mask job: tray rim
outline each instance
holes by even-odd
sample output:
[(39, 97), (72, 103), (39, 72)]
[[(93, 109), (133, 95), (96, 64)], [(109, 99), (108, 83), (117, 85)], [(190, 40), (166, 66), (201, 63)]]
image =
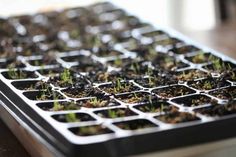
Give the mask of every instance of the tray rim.
[[(218, 51), (216, 51), (203, 45), (199, 43), (194, 41), (188, 37), (187, 37), (181, 33), (178, 32), (170, 28), (157, 27), (155, 24), (151, 23), (154, 27), (154, 29), (162, 30), (172, 35), (170, 36), (176, 37), (184, 41), (189, 44), (196, 46), (206, 51), (210, 51), (211, 53), (216, 55), (217, 56), (221, 57), (223, 60), (228, 61), (235, 63), (236, 63), (236, 60), (225, 55), (224, 55)], [(220, 120), (229, 119), (234, 118), (236, 115), (232, 116), (229, 116), (221, 118)], [(76, 141), (70, 140), (68, 137), (67, 140), (69, 140), (74, 144), (84, 145), (83, 144), (83, 143), (77, 143)], [(110, 139), (105, 139), (101, 141), (96, 142), (99, 143), (109, 141)], [(155, 128), (155, 130), (149, 132), (152, 133), (158, 133)], [(121, 138), (128, 138), (125, 136), (126, 137), (120, 136), (122, 137), (114, 137), (118, 139)], [(120, 7), (114, 3), (113, 4), (117, 7), (122, 9), (122, 7)], [(90, 143), (88, 143), (84, 143), (85, 146), (86, 145)], [(143, 20), (139, 17), (143, 23), (144, 20)], [(124, 10), (128, 13), (129, 16), (129, 12), (126, 11), (128, 10)], [(188, 125), (189, 126), (191, 126), (189, 122)], [(134, 15), (136, 14), (132, 14), (130, 15)], [(91, 143), (95, 143), (94, 141)], [(113, 139), (113, 138), (111, 139), (112, 141)], [(139, 135), (138, 133), (137, 136)], [(207, 123), (209, 123), (208, 121)], [(165, 129), (164, 131), (166, 131)], [(134, 136), (136, 136), (135, 134)], [(128, 137), (130, 137), (129, 135)], [(194, 123), (193, 124), (194, 126)], [(168, 129), (167, 130), (168, 132)]]

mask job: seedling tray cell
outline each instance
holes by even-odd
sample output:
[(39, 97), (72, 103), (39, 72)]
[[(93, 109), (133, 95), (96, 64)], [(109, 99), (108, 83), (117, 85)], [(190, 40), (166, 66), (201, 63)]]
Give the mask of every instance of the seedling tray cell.
[(225, 139), (236, 136), (236, 102), (236, 75), (235, 71), (236, 61), (215, 51), (200, 45), (172, 30), (160, 28), (156, 28), (110, 3), (104, 2), (88, 6), (7, 18), (1, 19), (0, 36), (1, 43), (0, 48), (0, 72), (1, 100), (4, 108), (10, 110), (16, 119), (23, 121), (25, 129), (40, 137), (41, 145), (50, 148), (49, 152), (55, 156), (64, 157), (76, 157), (109, 156), (116, 157), (133, 155), (157, 151), (161, 151), (208, 142)]

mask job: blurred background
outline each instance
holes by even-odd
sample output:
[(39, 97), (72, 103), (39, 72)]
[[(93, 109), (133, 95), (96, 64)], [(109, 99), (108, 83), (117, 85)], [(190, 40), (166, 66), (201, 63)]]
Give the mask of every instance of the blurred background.
[[(146, 19), (150, 20), (160, 25), (190, 30), (206, 30), (211, 29), (223, 21), (227, 20), (231, 20), (236, 21), (236, 11), (235, 7), (236, 1), (234, 0), (154, 0), (128, 0), (107, 0), (115, 3), (125, 8), (131, 12), (136, 14)], [(0, 0), (0, 16), (6, 16), (19, 14), (30, 13), (36, 12), (44, 10), (49, 10), (55, 8), (59, 8), (75, 6), (88, 4), (101, 1), (102, 0)]]
[[(112, 2), (121, 7), (126, 9), (131, 13), (137, 15), (146, 21), (151, 22), (157, 25), (173, 28), (201, 43), (224, 53), (232, 57), (236, 58), (234, 43), (235, 43), (236, 39), (236, 34), (235, 36), (236, 28), (236, 0), (137, 0), (105, 0)], [(73, 7), (81, 5), (85, 5), (90, 4), (94, 2), (98, 2), (103, 0), (0, 0), (0, 16), (6, 16), (22, 14), (29, 13), (34, 13), (40, 11), (44, 11), (51, 10), (56, 8)], [(227, 40), (222, 40), (222, 37), (227, 38)]]

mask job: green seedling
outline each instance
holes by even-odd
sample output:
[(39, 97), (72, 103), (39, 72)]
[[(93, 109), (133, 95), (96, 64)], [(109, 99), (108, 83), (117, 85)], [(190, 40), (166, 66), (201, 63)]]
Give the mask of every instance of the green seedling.
[(164, 105), (165, 104), (161, 103), (160, 108), (160, 112), (164, 112)]
[(116, 88), (119, 92), (121, 88), (122, 90), (121, 79), (117, 79), (116, 82)]
[(10, 66), (8, 69), (8, 73), (7, 71), (9, 77), (12, 79), (22, 79), (26, 78), (27, 74), (25, 73), (21, 70), (14, 69), (14, 68)]
[(99, 37), (100, 36), (96, 35), (92, 38), (92, 42), (95, 48), (96, 47), (101, 47), (102, 46), (102, 42)]
[(94, 134), (98, 133), (99, 129), (100, 130), (98, 127), (92, 126), (86, 126), (88, 127), (83, 127), (79, 128), (79, 130), (78, 134), (83, 135), (96, 135)]
[(71, 102), (68, 106), (65, 106), (65, 110), (75, 110), (80, 109), (79, 105), (78, 107), (75, 102)]
[(227, 69), (231, 70), (232, 68), (231, 64), (229, 62), (226, 66)]
[(212, 64), (212, 66), (213, 70), (217, 71), (221, 71), (226, 69), (226, 67), (225, 63), (220, 60), (221, 59), (214, 57), (212, 54), (209, 58), (209, 59)]
[(34, 63), (35, 66), (41, 66), (39, 60), (35, 60)]
[(148, 82), (149, 86), (151, 86), (155, 85), (154, 77), (149, 76), (148, 78)]
[(53, 106), (53, 111), (58, 111), (63, 110), (64, 106), (59, 103), (58, 101), (54, 101)]
[(212, 66), (213, 64), (213, 69), (219, 71), (225, 69), (225, 64), (223, 63), (221, 63), (220, 59), (218, 59), (212, 62), (213, 63)]
[(165, 57), (164, 62), (164, 66), (163, 64), (164, 68), (169, 68), (177, 64), (173, 59), (174, 58), (169, 57)]
[(206, 61), (207, 59), (204, 53), (205, 52), (200, 51), (202, 52), (198, 52), (200, 53), (198, 54), (192, 58), (192, 61), (195, 63), (201, 63)]
[(40, 90), (40, 95), (36, 97), (38, 98), (35, 99), (40, 100), (46, 100), (46, 99), (51, 97), (52, 95), (53, 97), (54, 98), (52, 99), (57, 100), (57, 98), (56, 93), (51, 90), (50, 86), (47, 86), (45, 83), (44, 87), (41, 87), (46, 89), (41, 91)]
[(73, 29), (70, 33), (70, 37), (73, 39), (77, 39), (80, 35), (80, 30), (78, 29)]
[(139, 94), (135, 92), (135, 93), (132, 94), (132, 97), (129, 98), (128, 102), (133, 103), (137, 103), (142, 101), (142, 96)]
[(132, 71), (134, 71), (137, 75), (140, 71), (140, 67), (138, 63), (137, 62), (133, 62), (135, 63), (132, 63), (131, 67), (130, 67)]
[(39, 71), (42, 75), (43, 73), (43, 72), (45, 65), (41, 64), (43, 65), (40, 65), (40, 67)]
[(169, 57), (165, 57), (164, 60), (165, 63), (173, 63), (174, 62), (173, 58)]
[(203, 87), (203, 89), (209, 90), (212, 89), (212, 86), (210, 81), (205, 81)]
[(133, 93), (135, 98), (137, 98), (135, 99), (139, 98), (137, 94), (138, 93)]
[(154, 104), (152, 100), (152, 96), (150, 95), (149, 94), (148, 101), (150, 106), (149, 110), (151, 111), (149, 112), (155, 112), (156, 108), (155, 110)]
[(100, 100), (98, 100), (96, 96), (94, 99), (93, 97), (90, 101), (90, 102), (94, 108), (95, 107), (102, 101)]
[(158, 53), (159, 52), (155, 52), (157, 51), (152, 47), (150, 47), (148, 48), (148, 52), (149, 52), (147, 57), (149, 58), (147, 59), (151, 59), (150, 60), (156, 57)]
[(185, 93), (183, 89), (181, 89), (180, 88), (179, 93), (181, 96), (185, 95)]
[(122, 90), (127, 88), (127, 87), (126, 83), (122, 84), (121, 80), (123, 80), (121, 78), (117, 78), (115, 83), (114, 90), (116, 92), (118, 92)]
[(154, 74), (153, 69), (152, 68), (148, 68), (146, 74), (146, 75), (150, 76)]
[(76, 115), (76, 113), (69, 113), (65, 115), (66, 121), (67, 122), (79, 122), (79, 120)]
[(14, 79), (18, 77), (18, 73), (17, 72), (14, 68), (10, 67), (8, 69), (8, 75), (9, 77)]
[(231, 73), (230, 71), (230, 76), (232, 80), (236, 80), (236, 73), (232, 71)]
[(71, 75), (71, 73), (69, 69), (64, 69), (63, 73), (61, 73), (60, 77), (63, 82), (66, 83), (73, 84), (73, 79)]
[(36, 99), (39, 100), (46, 100), (47, 98), (47, 96), (46, 91), (42, 90), (44, 91), (41, 91), (39, 97), (38, 95)]
[(108, 117), (111, 118), (117, 118), (117, 115), (115, 110), (109, 109), (108, 112)]
[(193, 76), (192, 72), (190, 72), (186, 73), (186, 71), (182, 71), (182, 73), (178, 78), (181, 80), (187, 80), (192, 79)]
[(88, 106), (96, 108), (99, 107), (104, 107), (109, 105), (110, 100), (108, 99), (109, 100), (99, 99), (95, 97), (93, 99), (92, 97), (89, 101), (89, 103), (90, 105)]
[(122, 83), (121, 81), (122, 79), (121, 78), (117, 78), (115, 83), (114, 84), (113, 91), (115, 92), (128, 91), (126, 90), (130, 89), (131, 86), (132, 85), (126, 82)]
[(114, 64), (118, 67), (120, 67), (122, 65), (122, 61), (121, 58), (117, 57), (115, 61), (114, 60)]

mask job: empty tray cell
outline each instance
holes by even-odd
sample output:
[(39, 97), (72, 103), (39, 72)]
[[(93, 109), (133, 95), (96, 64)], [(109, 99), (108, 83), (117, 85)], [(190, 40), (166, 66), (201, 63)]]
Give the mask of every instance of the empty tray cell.
[(108, 22), (112, 22), (121, 18), (124, 16), (125, 16), (125, 14), (123, 10), (119, 9), (115, 9), (115, 10), (108, 11), (103, 13), (98, 16), (98, 17), (100, 21), (105, 23)]
[(131, 34), (131, 32), (129, 31), (125, 31), (127, 32), (114, 33), (110, 34), (110, 32), (107, 32), (107, 36), (109, 34), (111, 39), (107, 42), (110, 43), (114, 44), (118, 42), (118, 43), (122, 43), (130, 39), (131, 37), (132, 39)]
[(22, 63), (22, 62), (15, 59), (7, 59), (4, 61), (0, 61), (0, 69), (15, 68), (22, 68), (26, 67), (25, 64)]
[(119, 122), (113, 123), (115, 125), (120, 128), (124, 130), (138, 130), (150, 128), (159, 127), (148, 120), (144, 119), (138, 119), (136, 120), (132, 120)]
[(202, 79), (210, 76), (210, 74), (197, 69), (189, 69), (191, 70), (187, 70), (175, 72), (174, 77), (179, 81), (193, 81), (198, 79)]
[[(17, 33), (16, 30), (10, 22), (11, 21), (6, 20), (8, 19), (1, 18), (0, 21), (0, 26), (1, 24), (0, 31), (1, 38), (6, 37), (11, 37)], [(0, 59), (2, 57), (5, 57), (4, 53), (0, 55)]]
[(106, 69), (106, 67), (102, 64), (98, 62), (86, 62), (88, 63), (84, 62), (86, 63), (79, 63), (78, 65), (74, 66), (71, 67), (71, 70), (78, 73), (80, 72), (84, 72), (99, 71), (105, 71)]
[(31, 91), (25, 92), (23, 93), (25, 97), (26, 96), (28, 99), (33, 100), (42, 101), (51, 100), (55, 100), (64, 99), (64, 97), (59, 93), (55, 91), (49, 90), (43, 90), (39, 91)]
[(219, 117), (229, 115), (235, 114), (236, 112), (236, 102), (234, 101), (233, 101), (226, 104), (215, 104), (211, 106), (207, 107), (194, 110), (197, 113), (199, 113), (206, 116), (215, 117)]
[(95, 115), (96, 114), (101, 117), (104, 118), (112, 118), (112, 119), (116, 118), (127, 117), (137, 115), (137, 114), (128, 108), (113, 108), (115, 109), (110, 109), (95, 111)]
[(139, 45), (139, 41), (136, 39), (132, 37), (131, 37), (127, 39), (126, 39), (123, 41), (118, 44), (121, 44), (123, 48), (124, 47), (126, 50), (131, 51), (137, 50), (140, 46)]
[(93, 71), (87, 74), (86, 77), (88, 79), (93, 83), (101, 83), (110, 82), (114, 80), (116, 80), (120, 78), (121, 79), (125, 79), (125, 77), (123, 73), (122, 72), (113, 70), (114, 71), (109, 72), (99, 71), (95, 72), (97, 71)]
[(56, 57), (47, 56), (43, 56), (42, 59), (34, 59), (28, 60), (28, 63), (33, 66), (37, 66), (42, 67), (48, 65), (57, 65), (58, 64), (55, 58)]
[(236, 87), (234, 86), (230, 86), (232, 87), (223, 88), (219, 89), (209, 92), (209, 94), (217, 98), (225, 100), (229, 99), (227, 100), (235, 99), (236, 97)]
[(195, 94), (197, 95), (188, 96), (181, 98), (173, 99), (172, 101), (180, 105), (188, 107), (195, 107), (210, 104), (214, 101), (209, 97), (205, 95), (199, 94)]
[[(37, 18), (34, 17), (29, 15), (23, 15), (25, 16), (17, 17), (15, 20), (17, 19), (17, 23), (18, 21), (20, 26), (21, 24), (21, 28), (19, 25), (17, 30), (21, 29), (20, 30), (20, 34), (23, 35), (23, 34), (28, 36), (32, 37), (36, 36), (40, 34), (46, 34), (46, 32), (50, 31), (48, 30), (49, 28), (42, 25), (38, 25), (36, 21), (34, 23), (33, 20)], [(22, 30), (23, 28), (27, 30)], [(38, 40), (37, 40), (38, 43), (40, 41)], [(36, 42), (36, 41), (35, 39), (34, 42)], [(41, 22), (43, 22), (42, 20)]]
[(104, 3), (99, 3), (93, 4), (89, 7), (91, 10), (93, 12), (97, 14), (99, 14), (109, 11), (115, 10), (116, 8), (114, 5), (108, 2), (102, 2)]
[(161, 52), (157, 52), (154, 47), (151, 46), (153, 45), (147, 45), (145, 46), (140, 46), (135, 49), (132, 50), (132, 52), (136, 53), (138, 57), (140, 57), (142, 59), (149, 60), (153, 60), (153, 58), (154, 58), (160, 54), (161, 55), (162, 53)]
[(60, 101), (55, 101), (53, 102), (49, 102), (37, 103), (36, 105), (40, 108), (45, 111), (60, 111), (75, 110), (79, 110), (81, 108), (78, 104), (74, 102)]
[(116, 58), (112, 60), (109, 60), (105, 63), (108, 63), (106, 64), (116, 68), (121, 68), (125, 65), (130, 63), (130, 61), (131, 63), (133, 59), (129, 58), (124, 58), (116, 57)]
[(199, 51), (200, 49), (194, 46), (190, 45), (186, 45), (178, 48), (175, 47), (169, 51), (172, 52), (176, 54), (185, 54), (193, 52)]
[(115, 50), (103, 49), (105, 50), (101, 49), (100, 50), (93, 52), (93, 54), (99, 57), (109, 57), (113, 56), (113, 57), (122, 55), (124, 53)]
[(159, 113), (168, 111), (171, 108), (169, 103), (165, 101), (159, 100), (152, 100), (148, 102), (143, 104), (137, 105), (136, 105), (133, 107), (140, 111), (146, 113)]
[(105, 107), (118, 106), (121, 104), (115, 101), (115, 100), (110, 98), (107, 96), (103, 96), (102, 98), (94, 97), (89, 99), (79, 100), (75, 103), (78, 104), (80, 106), (88, 108), (100, 108)]
[(152, 31), (147, 33), (143, 33), (142, 36), (149, 38), (153, 38), (151, 39), (156, 40), (166, 38), (170, 36), (168, 34), (164, 32), (159, 30), (154, 30), (156, 31)]
[(184, 58), (187, 60), (193, 63), (198, 64), (208, 63), (209, 62), (211, 58), (216, 58), (216, 57), (209, 53), (205, 53), (201, 51), (198, 51), (200, 52), (192, 56), (186, 57)]
[(66, 87), (71, 86), (75, 84), (82, 85), (86, 85), (88, 84), (88, 80), (82, 76), (76, 76), (76, 74), (68, 69), (64, 69), (63, 72), (58, 75), (57, 75), (50, 77), (49, 78), (47, 82), (52, 84), (57, 87)]
[(190, 94), (195, 93), (195, 91), (185, 86), (179, 85), (173, 85), (175, 86), (170, 86), (162, 88), (152, 90), (152, 92), (163, 98), (170, 98), (174, 97), (187, 95)]
[(58, 67), (54, 68), (50, 68), (46, 69), (42, 68), (36, 71), (38, 72), (43, 76), (47, 77), (51, 76), (51, 77), (56, 75), (60, 75), (58, 74), (63, 73), (64, 69), (61, 67)]
[(132, 83), (127, 81), (120, 81), (119, 79), (114, 82), (108, 84), (100, 85), (99, 88), (100, 89), (110, 94), (115, 94), (124, 93), (131, 92), (139, 90), (139, 88)]
[(106, 127), (99, 125), (91, 125), (93, 126), (88, 126), (78, 127), (70, 128), (69, 130), (75, 134), (75, 135), (82, 136), (92, 136), (97, 135), (110, 134), (114, 132)]
[[(127, 15), (119, 19), (119, 22), (125, 23), (124, 24), (126, 27), (122, 30), (125, 31), (141, 27), (145, 26), (145, 24), (140, 21), (137, 17), (131, 15)], [(118, 34), (117, 36), (119, 36)]]
[(172, 107), (172, 109), (167, 112), (162, 114), (162, 115), (154, 117), (157, 119), (165, 123), (172, 124), (176, 124), (180, 123), (189, 122), (200, 120), (198, 117), (193, 114), (191, 114), (187, 112), (179, 112), (177, 108), (176, 107)]
[(20, 90), (36, 90), (47, 89), (51, 88), (50, 85), (45, 83), (46, 82), (35, 80), (29, 80), (27, 81), (16, 81), (12, 82), (12, 85), (16, 88)]
[(235, 64), (234, 64), (230, 62), (224, 61), (220, 59), (212, 59), (211, 62), (212, 63), (203, 67), (203, 68), (211, 72), (218, 73), (222, 73), (226, 71), (232, 70), (232, 69), (236, 68)]
[(201, 90), (210, 90), (222, 87), (229, 86), (230, 84), (224, 80), (216, 78), (206, 78), (208, 79), (203, 79), (201, 80), (188, 82), (188, 85), (196, 89)]
[(143, 103), (153, 99), (156, 99), (157, 97), (147, 92), (131, 92), (133, 93), (121, 94), (117, 95), (114, 97), (121, 101), (125, 103), (130, 104)]
[(83, 62), (81, 63), (92, 62), (93, 61), (91, 57), (89, 56), (88, 56), (81, 54), (77, 54), (79, 55), (75, 55), (69, 56), (61, 57), (62, 60), (66, 62)]
[(189, 65), (179, 60), (177, 60), (173, 57), (166, 54), (160, 54), (162, 53), (158, 54), (154, 59), (153, 57), (152, 63), (155, 68), (159, 68), (165, 70), (169, 70), (174, 71), (174, 70), (188, 67)]
[(142, 86), (143, 87), (148, 88), (152, 88), (162, 86), (176, 84), (178, 83), (177, 80), (173, 79), (174, 78), (170, 79), (167, 75), (159, 76), (161, 75), (152, 75), (154, 76), (150, 76), (146, 78), (141, 78), (135, 79), (135, 82)]
[(122, 73), (126, 75), (124, 76), (128, 79), (132, 79), (142, 77), (150, 70), (150, 62), (146, 62), (142, 61), (141, 62), (133, 61), (135, 62), (131, 62), (131, 63), (124, 66), (121, 70)]
[[(107, 29), (112, 29), (110, 25), (102, 24), (97, 26), (91, 27), (91, 30), (93, 30), (93, 29), (97, 31), (99, 31), (99, 33), (97, 34), (92, 34), (88, 35), (87, 39), (84, 39), (86, 43), (85, 42), (84, 47), (85, 49), (89, 49), (93, 48), (92, 49), (91, 51), (96, 51), (102, 49), (103, 49), (107, 50), (107, 46), (106, 45), (102, 40), (102, 33), (105, 33)], [(89, 58), (88, 61), (90, 61)]]
[(167, 46), (171, 46), (170, 45), (172, 46), (175, 45), (179, 43), (180, 43), (184, 42), (180, 40), (175, 38), (169, 38), (167, 39), (154, 41), (153, 46), (156, 46), (154, 47), (159, 46), (165, 46), (163, 47)]
[(8, 69), (8, 71), (2, 72), (2, 74), (5, 78), (10, 79), (18, 80), (19, 79), (30, 79), (39, 77), (35, 74), (35, 72), (28, 71), (19, 69), (20, 70), (12, 69)]
[(61, 122), (67, 123), (78, 122), (84, 122), (91, 121), (95, 121), (95, 119), (90, 115), (86, 113), (78, 113), (70, 112), (72, 113), (62, 114), (58, 114), (52, 115), (52, 119), (53, 118), (58, 121)]
[(1, 41), (2, 44), (1, 49), (2, 49), (1, 53), (3, 57), (1, 58), (15, 58), (20, 55), (27, 56), (39, 55), (40, 54), (44, 52), (38, 47), (38, 46), (34, 44), (32, 40), (28, 40), (30, 39), (27, 37), (20, 37), (16, 35), (16, 37), (6, 38), (2, 38)]
[(90, 86), (82, 85), (81, 86), (69, 87), (63, 90), (62, 89), (63, 94), (64, 94), (69, 97), (72, 98), (76, 98), (91, 97), (100, 97), (104, 96), (104, 93), (103, 93), (99, 90), (96, 88)]

